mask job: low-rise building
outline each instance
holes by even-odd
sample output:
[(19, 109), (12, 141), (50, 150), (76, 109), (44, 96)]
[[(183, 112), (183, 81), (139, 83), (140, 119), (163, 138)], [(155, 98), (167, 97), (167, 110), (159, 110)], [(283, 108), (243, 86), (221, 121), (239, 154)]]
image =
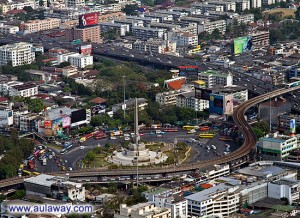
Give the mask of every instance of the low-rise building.
[(294, 119), (297, 127), (299, 127), (300, 125), (300, 116), (296, 114), (283, 113), (278, 115), (278, 126), (283, 129), (288, 130), (289, 130), (290, 126), (290, 122), (293, 118)]
[(19, 120), (14, 122), (17, 123), (18, 123), (18, 129), (22, 132), (36, 132), (38, 129), (38, 120), (42, 119), (41, 118), (40, 116), (34, 113), (29, 113), (25, 114), (21, 114), (15, 118)]
[(0, 7), (1, 7), (3, 15), (4, 14), (5, 14), (9, 11), (17, 9), (15, 10), (21, 10), (25, 7), (32, 7), (34, 10), (36, 7), (36, 2), (32, 0), (22, 0), (20, 1), (9, 1), (6, 3), (2, 3)]
[(129, 218), (127, 217), (136, 218), (170, 218), (171, 216), (171, 209), (165, 208), (163, 209), (155, 207), (153, 203), (141, 203), (136, 205), (130, 206), (125, 205), (127, 204), (121, 204), (120, 207), (120, 213), (118, 213), (114, 214), (114, 218)]
[(166, 31), (163, 29), (158, 29), (147, 27), (143, 27), (135, 26), (137, 27), (132, 27), (132, 32), (133, 36), (134, 36), (139, 39), (143, 39), (146, 40), (151, 38), (156, 39), (166, 39)]
[(146, 41), (136, 40), (132, 45), (132, 49), (146, 52), (153, 53), (166, 54), (171, 53), (175, 53), (176, 51), (176, 43), (159, 39), (150, 39)]
[(9, 64), (14, 67), (17, 66), (21, 66), (26, 64), (30, 64), (35, 61), (35, 54), (32, 50), (33, 45), (29, 43), (22, 42), (11, 44), (0, 46), (0, 65), (7, 65)]
[(84, 67), (93, 65), (93, 56), (80, 54), (75, 54), (77, 55), (70, 55), (68, 58), (68, 63), (69, 61), (72, 66), (75, 66), (79, 68), (86, 68)]
[(17, 26), (7, 25), (3, 23), (0, 23), (0, 34), (6, 35), (7, 34), (17, 34), (15, 33), (19, 32), (19, 27)]
[(215, 186), (185, 197), (188, 201), (188, 215), (193, 216), (200, 217), (212, 215), (219, 215), (223, 217), (229, 217), (238, 211), (240, 206), (239, 203), (240, 198), (239, 197), (239, 191), (238, 193), (239, 186), (233, 186), (222, 183)]
[(268, 195), (270, 198), (279, 199), (285, 198), (287, 199), (289, 204), (292, 204), (298, 201), (299, 199), (299, 181), (293, 179), (285, 178), (281, 178), (281, 179), (274, 181), (270, 182), (268, 185)]
[(176, 195), (172, 195), (174, 196), (167, 197), (159, 196), (155, 197), (154, 201), (152, 202), (156, 205), (155, 206), (162, 209), (165, 208), (171, 209), (171, 214), (170, 218), (176, 218), (178, 217), (183, 218), (187, 218), (188, 207), (188, 203), (186, 199), (182, 196)]
[(100, 26), (98, 25), (94, 26), (92, 26), (81, 28), (76, 27), (65, 29), (65, 35), (68, 40), (71, 41), (80, 39), (83, 43), (84, 42), (101, 43), (102, 39), (101, 41)]
[(291, 151), (297, 149), (298, 147), (297, 137), (295, 136), (291, 136), (279, 135), (278, 132), (274, 132), (276, 133), (269, 134), (265, 137), (260, 138), (257, 147), (259, 155), (263, 160), (272, 160), (281, 161), (287, 158), (290, 152)]
[(198, 75), (198, 80), (204, 81), (206, 85), (207, 88), (211, 88), (217, 86), (232, 86), (233, 84), (233, 78), (232, 74), (228, 73), (223, 73), (210, 70), (209, 71), (199, 72)]
[(8, 95), (11, 96), (15, 96), (28, 97), (33, 96), (38, 94), (38, 85), (32, 82), (28, 82), (10, 87)]
[(46, 18), (48, 19), (40, 20), (30, 20), (26, 22), (23, 24), (24, 28), (27, 33), (37, 32), (41, 31), (46, 30), (57, 28), (60, 26), (61, 20), (57, 18)]
[(156, 102), (157, 102), (161, 105), (166, 105), (164, 106), (172, 105), (176, 105), (176, 102), (177, 96), (185, 93), (189, 93), (191, 91), (177, 90), (173, 90), (175, 91), (171, 91), (159, 93), (156, 94)]
[(175, 41), (178, 47), (179, 46), (194, 46), (198, 45), (198, 35), (186, 32), (174, 32), (171, 37), (171, 41)]
[(191, 109), (195, 111), (202, 111), (209, 108), (209, 101), (201, 99), (196, 98), (195, 96), (195, 92), (193, 91), (190, 92), (181, 94), (176, 97), (176, 106), (178, 107), (182, 107)]
[(253, 47), (259, 49), (263, 47), (268, 47), (270, 44), (270, 40), (269, 42), (270, 35), (269, 31), (259, 31), (255, 32), (249, 34), (252, 36), (252, 43)]
[(191, 6), (196, 9), (199, 9), (202, 13), (202, 14), (209, 11), (224, 11), (224, 6), (220, 5), (216, 5), (208, 4), (208, 2), (194, 2)]
[(42, 174), (35, 177), (32, 177), (24, 180), (24, 185), (26, 190), (26, 194), (32, 195), (36, 195), (46, 197), (50, 197), (56, 199), (63, 200), (80, 201), (84, 201), (85, 199), (85, 188), (82, 184), (68, 181), (65, 177), (52, 176), (50, 175)]
[(110, 30), (114, 30), (117, 34), (121, 36), (125, 36), (128, 31), (129, 33), (130, 27), (128, 24), (115, 23), (114, 21), (111, 22), (103, 22), (99, 23), (101, 29), (101, 33), (105, 33), (109, 31)]
[(13, 124), (13, 111), (11, 110), (0, 110), (0, 128), (7, 128), (12, 126)]

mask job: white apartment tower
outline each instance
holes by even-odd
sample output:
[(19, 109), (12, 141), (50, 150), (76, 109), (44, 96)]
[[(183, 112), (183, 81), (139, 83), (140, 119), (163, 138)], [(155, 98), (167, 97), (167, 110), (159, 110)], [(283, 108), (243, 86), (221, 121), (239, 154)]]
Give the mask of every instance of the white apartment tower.
[(21, 42), (17, 43), (0, 46), (0, 65), (5, 65), (10, 64), (14, 67), (15, 66), (19, 66), (23, 65), (30, 64), (35, 61), (35, 54), (32, 50), (33, 45), (29, 43)]

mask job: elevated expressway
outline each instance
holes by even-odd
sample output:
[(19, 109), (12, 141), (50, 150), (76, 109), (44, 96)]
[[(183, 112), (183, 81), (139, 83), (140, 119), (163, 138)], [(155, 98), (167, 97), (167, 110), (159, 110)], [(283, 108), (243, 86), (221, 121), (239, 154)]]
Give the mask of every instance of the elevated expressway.
[[(240, 148), (229, 154), (212, 160), (200, 161), (192, 164), (186, 165), (172, 166), (156, 168), (155, 167), (149, 168), (139, 168), (139, 175), (146, 175), (161, 174), (165, 176), (168, 174), (173, 174), (187, 172), (192, 172), (199, 169), (203, 169), (216, 164), (221, 164), (228, 163), (232, 169), (233, 169), (244, 163), (245, 163), (254, 157), (256, 150), (256, 144), (257, 140), (255, 135), (250, 126), (245, 119), (244, 115), (247, 110), (251, 107), (257, 104), (268, 100), (281, 95), (295, 90), (300, 88), (300, 86), (295, 87), (280, 89), (259, 96), (251, 99), (241, 104), (234, 110), (233, 117), (235, 123), (244, 136), (244, 143)], [(137, 173), (134, 167), (130, 169), (118, 169), (114, 170), (104, 169), (88, 169), (73, 171), (68, 172), (70, 178), (89, 177), (114, 176), (132, 176)], [(0, 189), (3, 188), (19, 184), (23, 182), (24, 177), (20, 178), (18, 177), (0, 181)], [(55, 173), (52, 175), (64, 176), (66, 173)]]

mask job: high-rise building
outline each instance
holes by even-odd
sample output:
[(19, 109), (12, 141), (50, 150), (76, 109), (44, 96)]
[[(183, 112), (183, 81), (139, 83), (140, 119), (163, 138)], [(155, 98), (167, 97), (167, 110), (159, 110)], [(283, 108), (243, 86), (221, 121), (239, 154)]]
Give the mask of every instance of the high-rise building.
[(5, 65), (9, 64), (13, 66), (19, 66), (23, 65), (30, 64), (35, 61), (35, 54), (32, 50), (33, 45), (29, 43), (21, 42), (17, 43), (0, 46), (0, 65)]

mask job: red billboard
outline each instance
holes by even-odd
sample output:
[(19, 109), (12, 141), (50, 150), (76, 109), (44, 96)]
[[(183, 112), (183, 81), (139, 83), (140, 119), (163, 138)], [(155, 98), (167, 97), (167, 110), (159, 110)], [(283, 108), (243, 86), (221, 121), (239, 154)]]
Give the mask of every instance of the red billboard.
[(44, 123), (44, 128), (47, 129), (51, 129), (52, 127), (52, 121), (50, 120), (45, 120)]
[(80, 54), (89, 55), (91, 55), (92, 51), (92, 45), (84, 45), (80, 47)]
[(80, 27), (84, 27), (88, 26), (97, 25), (98, 23), (98, 19), (99, 13), (97, 12), (93, 12), (95, 13), (90, 13), (82, 15), (79, 16), (79, 25)]

